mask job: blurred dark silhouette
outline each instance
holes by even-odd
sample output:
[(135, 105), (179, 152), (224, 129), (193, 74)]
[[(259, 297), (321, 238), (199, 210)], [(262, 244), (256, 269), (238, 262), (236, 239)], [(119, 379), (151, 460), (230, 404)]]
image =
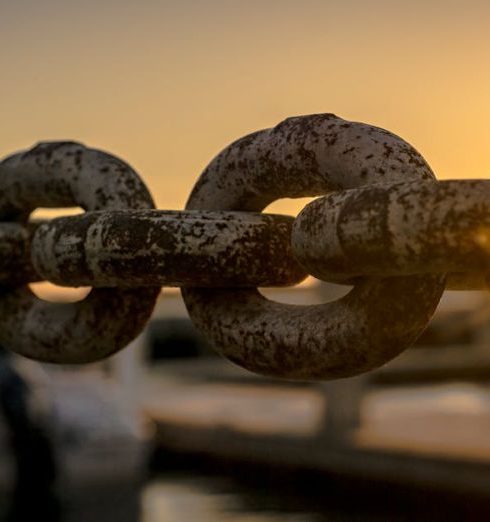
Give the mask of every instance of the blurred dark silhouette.
[(9, 432), (10, 446), (14, 456), (16, 469), (15, 487), (11, 505), (7, 517), (7, 521), (17, 521), (32, 520), (34, 515), (38, 518), (55, 522), (60, 520), (60, 511), (54, 490), (56, 474), (56, 466), (53, 446), (46, 428), (32, 413), (29, 406), (29, 398), (30, 392), (28, 383), (16, 370), (12, 364), (10, 355), (5, 348), (0, 346), (0, 408)]
[(175, 359), (192, 359), (203, 356), (216, 356), (216, 354), (196, 330), (191, 321), (187, 318), (175, 318), (169, 318), (154, 320), (150, 323), (148, 330), (148, 348), (147, 358), (152, 362)]

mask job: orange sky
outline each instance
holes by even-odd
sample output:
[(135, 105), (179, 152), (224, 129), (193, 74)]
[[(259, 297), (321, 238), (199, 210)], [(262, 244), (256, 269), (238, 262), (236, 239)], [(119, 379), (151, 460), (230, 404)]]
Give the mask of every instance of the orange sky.
[[(408, 140), (424, 155), (440, 178), (490, 176), (489, 130), (490, 112), (490, 1), (413, 0), (409, 1), (311, 0), (283, 1), (161, 1), (87, 0), (83, 2), (18, 0), (0, 3), (0, 115), (0, 152), (2, 156), (42, 139), (75, 139), (120, 155), (141, 173), (161, 208), (181, 208), (198, 174), (210, 159), (229, 142), (253, 130), (271, 126), (287, 116), (317, 112), (334, 112), (345, 118), (372, 123), (390, 129)], [(274, 210), (294, 211), (287, 202)]]

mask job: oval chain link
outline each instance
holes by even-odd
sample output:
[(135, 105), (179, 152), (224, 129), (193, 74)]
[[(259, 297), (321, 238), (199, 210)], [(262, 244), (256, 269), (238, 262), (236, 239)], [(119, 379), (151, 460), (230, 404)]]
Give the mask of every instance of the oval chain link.
[[(487, 288), (490, 254), (490, 180), (438, 181), (421, 155), (410, 145), (389, 131), (361, 123), (349, 122), (329, 113), (289, 118), (275, 127), (245, 136), (224, 149), (204, 171), (193, 190), (184, 212), (155, 210), (149, 192), (136, 173), (120, 159), (73, 142), (45, 143), (0, 161), (0, 286), (0, 343), (25, 356), (49, 362), (80, 363), (98, 360), (120, 349), (141, 331), (151, 314), (160, 286), (180, 286), (192, 321), (227, 359), (257, 373), (296, 379), (329, 379), (355, 375), (382, 365), (413, 343), (429, 322), (445, 287)], [(327, 281), (352, 284), (354, 288), (339, 301), (313, 306), (294, 306), (272, 302), (260, 294), (256, 287), (297, 284), (308, 273)], [(95, 287), (85, 300), (71, 304), (48, 303), (32, 295), (26, 283), (45, 279), (64, 286), (89, 285)], [(321, 196), (305, 207), (297, 218), (259, 213), (276, 199)], [(87, 213), (38, 223), (27, 220), (34, 208), (81, 206)]]
[[(0, 294), (0, 343), (19, 354), (42, 361), (65, 363), (87, 363), (106, 357), (126, 346), (142, 329), (151, 315), (160, 288), (95, 289), (82, 301), (75, 303), (50, 303), (36, 297), (26, 285), (14, 286), (8, 281)], [(32, 211), (38, 207), (66, 207), (79, 206), (86, 210), (141, 208), (153, 208), (153, 201), (147, 189), (134, 170), (121, 160), (104, 152), (87, 148), (80, 144), (71, 142), (40, 143), (30, 150), (10, 156), (0, 163), (0, 219), (4, 221), (25, 223)], [(20, 244), (27, 239), (20, 237), (16, 244)]]
[[(182, 293), (191, 319), (223, 355), (237, 364), (257, 373), (293, 379), (328, 379), (355, 375), (380, 366), (397, 355), (414, 341), (427, 325), (438, 303), (444, 287), (445, 277), (439, 275), (411, 276), (386, 279), (366, 278), (358, 282), (347, 296), (335, 302), (322, 305), (301, 307), (270, 302), (256, 290), (183, 288)], [(426, 184), (437, 183), (431, 169), (417, 151), (406, 142), (387, 131), (365, 124), (349, 122), (330, 114), (289, 118), (274, 128), (252, 134), (233, 143), (217, 156), (204, 171), (191, 194), (186, 208), (205, 210), (238, 210), (259, 211), (276, 199), (288, 197), (315, 196), (339, 190), (379, 183), (410, 181)]]

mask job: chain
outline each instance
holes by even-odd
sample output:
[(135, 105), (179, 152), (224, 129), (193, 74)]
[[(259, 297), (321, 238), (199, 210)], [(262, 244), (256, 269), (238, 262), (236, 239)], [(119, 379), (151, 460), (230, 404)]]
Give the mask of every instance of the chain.
[[(7, 157), (0, 164), (0, 343), (18, 353), (38, 360), (61, 363), (83, 363), (99, 360), (121, 349), (140, 333), (151, 316), (161, 286), (180, 286), (191, 319), (224, 357), (254, 372), (294, 379), (328, 379), (355, 375), (381, 366), (411, 345), (428, 324), (445, 288), (486, 289), (490, 252), (490, 180), (438, 182), (427, 163), (412, 146), (390, 132), (366, 124), (349, 122), (328, 113), (287, 119), (275, 127), (245, 136), (224, 149), (207, 167), (192, 190), (185, 212), (156, 210), (148, 190), (134, 170), (115, 156), (71, 142), (42, 143), (30, 150)], [(291, 306), (270, 301), (260, 294), (256, 287), (294, 285), (310, 274), (326, 281), (350, 284), (354, 288), (339, 301), (313, 306)], [(45, 302), (32, 294), (27, 283), (45, 280), (64, 286), (92, 286), (90, 294), (81, 302), (66, 304)], [(260, 212), (278, 198), (320, 196), (302, 210), (297, 218)], [(29, 215), (36, 207), (66, 207), (81, 206), (86, 213), (42, 222), (29, 221)]]

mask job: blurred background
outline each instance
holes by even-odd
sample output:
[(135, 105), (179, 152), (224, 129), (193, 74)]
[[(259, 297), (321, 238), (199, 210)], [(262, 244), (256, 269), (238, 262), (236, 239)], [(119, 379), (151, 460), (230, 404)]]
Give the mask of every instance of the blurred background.
[[(147, 329), (125, 352), (102, 364), (79, 369), (36, 364), (2, 354), (0, 374), (0, 509), (9, 520), (30, 520), (32, 510), (50, 520), (192, 521), (441, 520), (487, 520), (490, 492), (490, 327), (490, 303), (486, 293), (447, 292), (431, 326), (415, 348), (381, 370), (361, 378), (328, 383), (289, 383), (255, 377), (217, 358), (189, 322), (178, 292), (165, 290)], [(124, 1), (0, 0), (0, 115), (0, 153), (2, 157), (42, 140), (77, 140), (120, 156), (141, 174), (160, 208), (181, 209), (202, 168), (228, 143), (252, 131), (273, 126), (288, 116), (324, 112), (386, 128), (406, 139), (423, 154), (439, 178), (487, 178), (489, 170), (490, 4), (482, 0), (265, 1)], [(310, 279), (298, 289), (266, 291), (272, 299), (299, 304), (326, 302), (347, 291)], [(77, 299), (82, 294), (38, 284), (33, 290), (49, 300)], [(268, 209), (295, 215), (305, 202), (283, 200)]]

